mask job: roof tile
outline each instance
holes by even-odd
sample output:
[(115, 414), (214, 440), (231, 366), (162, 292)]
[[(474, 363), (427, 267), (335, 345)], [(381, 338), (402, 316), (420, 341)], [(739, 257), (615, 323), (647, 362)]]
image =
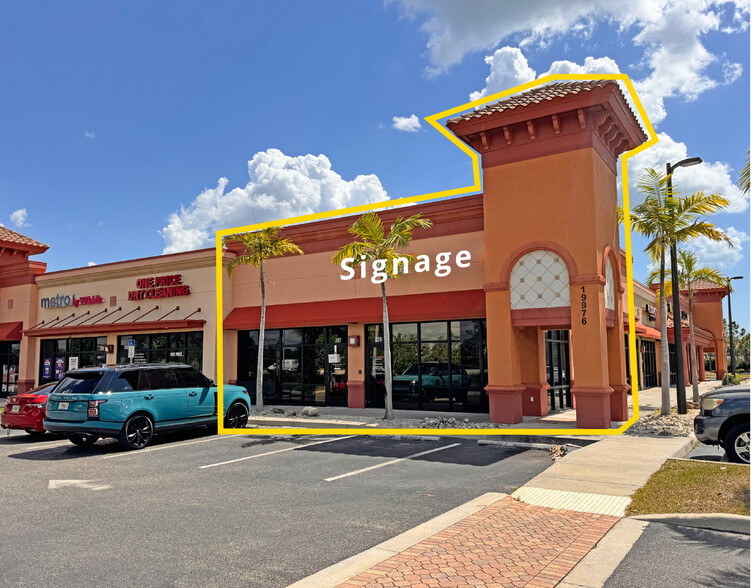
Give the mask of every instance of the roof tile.
[(0, 226), (0, 242), (21, 245), (28, 247), (48, 249), (47, 245), (7, 228), (8, 227)]

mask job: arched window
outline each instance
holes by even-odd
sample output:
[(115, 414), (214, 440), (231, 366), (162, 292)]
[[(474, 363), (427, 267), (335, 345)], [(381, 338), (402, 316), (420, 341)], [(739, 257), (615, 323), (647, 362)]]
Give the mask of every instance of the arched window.
[(609, 258), (606, 264), (605, 307), (608, 310), (615, 310), (615, 286), (614, 275), (612, 266), (612, 262)]
[(511, 309), (527, 309), (565, 307), (570, 306), (569, 275), (567, 267), (561, 256), (549, 250), (539, 249), (525, 254), (516, 263), (511, 271), (510, 280)]

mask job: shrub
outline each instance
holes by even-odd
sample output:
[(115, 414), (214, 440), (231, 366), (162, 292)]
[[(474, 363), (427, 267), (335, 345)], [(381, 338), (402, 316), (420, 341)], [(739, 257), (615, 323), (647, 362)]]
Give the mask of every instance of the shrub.
[(722, 384), (727, 386), (730, 385), (738, 385), (741, 383), (742, 379), (740, 375), (734, 374), (729, 372), (724, 375), (722, 380)]

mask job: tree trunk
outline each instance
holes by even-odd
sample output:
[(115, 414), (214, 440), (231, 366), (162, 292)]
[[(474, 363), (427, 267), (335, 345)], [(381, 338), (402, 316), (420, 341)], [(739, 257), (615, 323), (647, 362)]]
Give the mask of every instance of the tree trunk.
[(392, 372), (391, 353), (390, 328), (388, 314), (387, 300), (385, 286), (385, 282), (381, 282), (381, 288), (383, 304), (384, 348), (384, 364), (385, 388), (386, 392), (385, 397), (385, 420), (393, 419), (392, 386)]
[(670, 386), (670, 372), (669, 349), (667, 321), (667, 300), (665, 294), (665, 258), (664, 243), (661, 247), (660, 276), (660, 295), (661, 317), (661, 341), (662, 379), (661, 412), (662, 415), (669, 415), (671, 411)]
[(261, 316), (259, 328), (258, 349), (256, 385), (256, 408), (259, 412), (263, 410), (263, 364), (265, 328), (266, 300), (265, 302), (265, 286), (263, 264), (263, 260), (261, 260), (259, 265), (260, 275), (260, 283), (262, 303), (261, 310)]
[(699, 359), (696, 356), (696, 348), (694, 326), (693, 312), (694, 306), (693, 293), (691, 289), (691, 285), (690, 282), (688, 286), (689, 308), (690, 345), (692, 364), (692, 374), (693, 402), (697, 407), (700, 400), (699, 396), (698, 373), (698, 361), (703, 361), (703, 357)]

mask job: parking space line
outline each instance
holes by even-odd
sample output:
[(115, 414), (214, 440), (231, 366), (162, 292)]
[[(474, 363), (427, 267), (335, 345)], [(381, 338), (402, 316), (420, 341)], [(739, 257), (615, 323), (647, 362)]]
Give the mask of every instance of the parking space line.
[(332, 439), (327, 439), (306, 444), (272, 451), (260, 454), (253, 455), (217, 463), (201, 466), (199, 466), (199, 469), (205, 469), (234, 463), (247, 460), (266, 456), (291, 451), (313, 446), (338, 441), (352, 438), (356, 435), (351, 435), (349, 436), (339, 437)]
[(26, 444), (19, 444), (13, 445), (7, 444), (0, 445), (0, 447), (6, 446), (15, 449), (19, 449), (31, 451), (41, 450), (54, 448), (63, 446), (68, 445), (72, 447), (73, 445), (70, 441), (66, 440), (56, 442), (43, 445), (35, 445), (30, 443)]
[(194, 444), (202, 443), (235, 437), (235, 435), (217, 435), (210, 438), (178, 443), (160, 445), (155, 447), (134, 451), (125, 451), (118, 453), (110, 454), (102, 457), (102, 459), (108, 459), (129, 456), (135, 456), (154, 451)]
[(461, 445), (461, 443), (455, 443), (449, 445), (417, 453), (400, 458), (395, 459), (379, 464), (325, 479), (325, 481), (329, 482), (356, 475), (391, 465), (407, 460), (451, 448)]

